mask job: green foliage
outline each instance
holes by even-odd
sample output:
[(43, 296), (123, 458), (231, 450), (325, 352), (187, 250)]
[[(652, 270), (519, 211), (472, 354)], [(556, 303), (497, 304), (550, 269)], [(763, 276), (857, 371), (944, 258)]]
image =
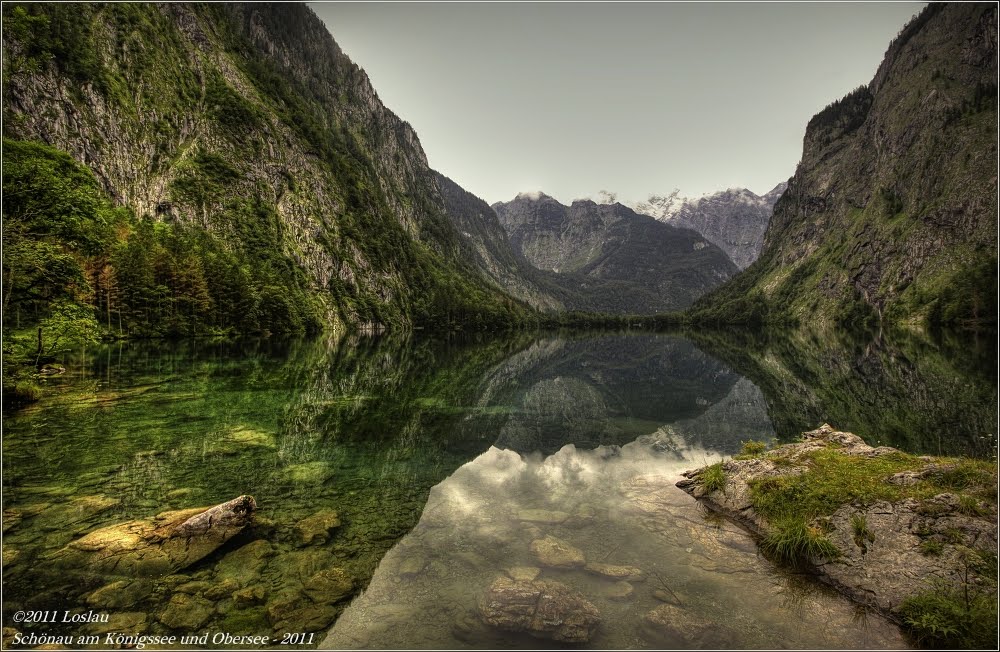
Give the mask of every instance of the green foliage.
[(20, 3), (3, 6), (5, 38), (10, 35), (18, 42), (22, 53), (15, 65), (19, 72), (36, 72), (48, 66), (54, 66), (75, 83), (72, 87), (78, 89), (81, 84), (91, 83), (102, 93), (108, 89), (108, 79), (97, 52), (93, 24), (94, 9), (91, 5), (68, 3)]
[(40, 322), (41, 336), (39, 342), (39, 355), (48, 358), (72, 349), (96, 344), (99, 340), (99, 326), (91, 309), (68, 301), (59, 301), (52, 305), (49, 316)]
[[(831, 103), (811, 119), (807, 125), (807, 134), (812, 136), (824, 131), (837, 130), (841, 133), (847, 133), (855, 130), (863, 124), (874, 98), (866, 84), (857, 88), (842, 98)], [(832, 135), (824, 133), (821, 137), (827, 142), (833, 139)]]
[(922, 554), (930, 556), (940, 556), (943, 552), (944, 548), (943, 544), (939, 541), (931, 539), (926, 539), (920, 542), (919, 548)]
[(943, 582), (930, 590), (908, 598), (900, 605), (899, 612), (906, 626), (915, 636), (919, 645), (923, 647), (950, 649), (991, 649), (997, 642), (997, 600), (995, 584), (987, 590), (966, 584), (955, 587)]
[(984, 508), (980, 502), (975, 497), (967, 495), (963, 495), (959, 497), (959, 502), (958, 511), (963, 514), (971, 516), (984, 516), (989, 514), (989, 510)]
[(968, 326), (981, 323), (992, 324), (995, 328), (998, 311), (998, 265), (996, 256), (983, 254), (977, 258), (973, 264), (961, 268), (946, 281), (941, 281), (941, 286), (934, 299), (927, 320), (933, 327), (950, 326)]
[(825, 536), (820, 528), (809, 524), (803, 517), (786, 517), (773, 522), (767, 534), (760, 543), (761, 550), (764, 554), (781, 562), (796, 565), (804, 563), (816, 558), (834, 559), (841, 554), (834, 544)]
[(205, 97), (205, 104), (210, 116), (215, 119), (227, 134), (237, 142), (242, 143), (260, 128), (263, 118), (257, 109), (228, 85), (221, 75), (213, 71), (206, 82)]
[(753, 440), (749, 440), (741, 442), (741, 448), (740, 455), (750, 457), (759, 457), (767, 450), (767, 446), (766, 442)]
[(705, 467), (701, 475), (702, 486), (706, 492), (711, 492), (724, 489), (726, 480), (725, 472), (721, 462)]

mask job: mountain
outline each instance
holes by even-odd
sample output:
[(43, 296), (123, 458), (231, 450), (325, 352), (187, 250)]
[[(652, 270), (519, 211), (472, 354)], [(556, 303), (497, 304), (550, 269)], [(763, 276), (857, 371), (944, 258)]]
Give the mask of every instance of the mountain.
[(632, 207), (639, 213), (649, 215), (674, 226), (692, 229), (723, 250), (740, 270), (744, 269), (758, 257), (763, 241), (763, 237), (771, 216), (775, 203), (787, 187), (787, 183), (783, 182), (764, 195), (760, 196), (745, 188), (733, 188), (696, 198), (680, 198), (676, 192), (666, 196), (653, 195), (646, 201)]
[(82, 318), (87, 311), (97, 314), (103, 327), (125, 335), (316, 330), (321, 327), (493, 327), (531, 318), (531, 309), (501, 291), (467, 255), (461, 236), (448, 217), (438, 181), (412, 128), (383, 106), (365, 73), (342, 52), (321, 21), (304, 4), (206, 3), (4, 4), (4, 270), (5, 326), (55, 319), (57, 305)]
[(621, 204), (600, 204), (587, 200), (579, 200), (566, 207), (544, 193), (521, 193), (511, 202), (498, 202), (492, 206), (509, 238), (514, 251), (524, 256), (531, 265), (543, 271), (555, 294), (571, 309), (603, 312), (648, 314), (683, 309), (699, 296), (731, 277), (737, 270), (720, 249), (691, 230), (673, 227), (646, 216), (639, 215)]
[(699, 301), (691, 313), (696, 320), (722, 322), (782, 321), (859, 323), (876, 321), (969, 325), (997, 321), (997, 7), (980, 3), (933, 3), (912, 20), (892, 42), (873, 80), (818, 113), (808, 122), (800, 164), (774, 209), (759, 259), (737, 278)]
[(553, 295), (553, 290), (542, 274), (527, 261), (524, 256), (514, 251), (494, 210), (481, 199), (465, 190), (449, 178), (437, 172), (437, 184), (444, 202), (446, 214), (458, 230), (466, 258), (474, 263), (498, 288), (540, 310), (549, 312), (564, 309), (564, 303)]

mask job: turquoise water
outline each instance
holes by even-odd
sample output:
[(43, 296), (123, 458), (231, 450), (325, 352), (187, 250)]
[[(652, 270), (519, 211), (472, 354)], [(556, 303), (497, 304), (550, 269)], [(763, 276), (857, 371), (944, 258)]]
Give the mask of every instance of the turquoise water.
[[(844, 346), (746, 342), (738, 338), (690, 339), (673, 335), (599, 334), (450, 341), (384, 338), (119, 344), (73, 355), (39, 403), (3, 418), (4, 626), (38, 634), (78, 636), (82, 633), (296, 635), (295, 646), (315, 647), (330, 633), (329, 645), (446, 647), (538, 645), (538, 641), (499, 636), (475, 618), (475, 598), (510, 564), (529, 565), (525, 546), (539, 534), (562, 537), (591, 557), (644, 566), (666, 582), (700, 618), (742, 614), (723, 642), (731, 646), (879, 647), (903, 645), (896, 629), (872, 617), (861, 620), (843, 600), (777, 570), (756, 556), (751, 541), (737, 529), (705, 519), (693, 501), (671, 486), (678, 472), (738, 452), (742, 441), (786, 439), (824, 419), (870, 438), (921, 452), (992, 454), (997, 382), (983, 364), (938, 348), (914, 355), (912, 345)], [(202, 560), (167, 576), (144, 578), (110, 575), (85, 565), (67, 568), (52, 561), (60, 549), (90, 531), (168, 511), (216, 504), (243, 494), (253, 495), (259, 507), (257, 523)], [(655, 608), (654, 582), (634, 586), (635, 597), (621, 603), (590, 575), (558, 571), (560, 581), (595, 598), (605, 615), (597, 648), (677, 645), (625, 618)], [(845, 633), (810, 639), (780, 607), (793, 594)], [(13, 616), (20, 610), (103, 611), (113, 616), (110, 623), (16, 624)], [(586, 515), (586, 528), (522, 520), (526, 509)], [(333, 514), (340, 525), (305, 542), (302, 525)], [(334, 595), (324, 588), (332, 572), (354, 588)], [(934, 394), (959, 387), (966, 392), (936, 401)], [(417, 604), (438, 605), (416, 615)]]

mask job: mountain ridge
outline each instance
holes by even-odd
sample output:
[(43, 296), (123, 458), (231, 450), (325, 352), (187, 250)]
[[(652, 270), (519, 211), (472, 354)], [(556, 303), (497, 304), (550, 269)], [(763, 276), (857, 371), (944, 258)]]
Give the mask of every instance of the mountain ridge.
[(776, 203), (759, 259), (737, 278), (699, 300), (691, 312), (694, 320), (727, 323), (786, 321), (804, 323), (827, 321), (851, 325), (880, 322), (940, 325), (996, 324), (997, 242), (996, 106), (997, 48), (996, 8), (980, 4), (942, 4), (930, 4), (893, 40), (873, 80), (817, 113), (808, 123), (801, 160), (787, 190)]

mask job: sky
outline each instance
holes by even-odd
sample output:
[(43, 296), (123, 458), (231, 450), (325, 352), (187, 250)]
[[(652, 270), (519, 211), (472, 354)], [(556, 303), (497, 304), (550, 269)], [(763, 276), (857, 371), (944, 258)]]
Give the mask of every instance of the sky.
[(621, 201), (638, 201), (679, 188), (681, 195), (694, 197), (732, 187), (745, 187), (761, 195), (794, 173), (808, 119), (834, 100), (871, 80), (891, 40), (924, 4), (911, 2), (819, 3), (309, 3), (346, 54), (367, 72), (382, 102), (415, 128), (432, 167), (489, 203), (508, 201), (520, 192), (542, 191), (565, 203), (609, 190)]

